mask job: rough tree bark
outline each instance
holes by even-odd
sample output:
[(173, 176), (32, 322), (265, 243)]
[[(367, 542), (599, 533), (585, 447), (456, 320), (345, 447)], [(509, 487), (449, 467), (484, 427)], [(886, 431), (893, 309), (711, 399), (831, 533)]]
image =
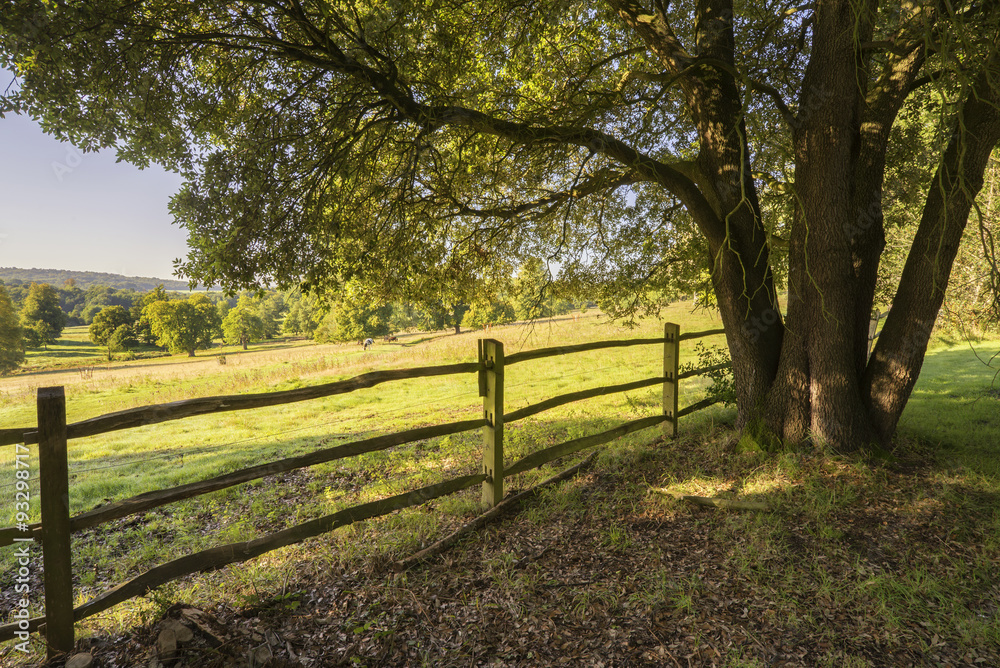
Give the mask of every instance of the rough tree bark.
[(975, 199), (983, 184), (984, 173), (991, 153), (1000, 141), (1000, 90), (995, 79), (1000, 75), (1000, 59), (995, 56), (988, 61), (970, 88), (942, 161), (937, 170), (928, 193), (920, 224), (902, 273), (899, 288), (863, 379), (863, 388), (870, 420), (882, 442), (891, 438), (919, 374), (930, 335), (942, 303), (954, 260)]
[(735, 77), (732, 2), (703, 0), (696, 6), (696, 57), (682, 49), (662, 11), (649, 12), (636, 2), (611, 0), (616, 9), (682, 86), (699, 135), (699, 157), (683, 171), (696, 184), (707, 206), (692, 211), (715, 259), (712, 277), (733, 361), (738, 401), (738, 427), (762, 428), (781, 439), (796, 442), (812, 437), (846, 450), (889, 442), (915, 383), (964, 228), (990, 153), (1000, 139), (997, 128), (996, 59), (988, 60), (971, 90), (928, 198), (917, 237), (902, 276), (898, 294), (872, 358), (867, 359), (867, 337), (880, 257), (885, 246), (882, 194), (890, 129), (925, 61), (924, 38), (938, 11), (933, 5), (908, 6), (905, 24), (869, 91), (871, 57), (864, 48), (872, 38), (877, 6), (875, 1), (832, 0), (816, 4), (811, 52), (795, 115), (776, 100), (791, 128), (794, 151), (796, 208), (790, 242), (788, 315), (783, 321), (777, 306), (764, 228), (749, 164), (742, 103)]

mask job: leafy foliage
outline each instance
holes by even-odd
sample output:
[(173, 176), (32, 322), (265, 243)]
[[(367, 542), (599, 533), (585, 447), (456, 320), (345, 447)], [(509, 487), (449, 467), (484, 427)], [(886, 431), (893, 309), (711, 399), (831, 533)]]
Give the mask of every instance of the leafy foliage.
[(110, 362), (114, 353), (126, 349), (137, 342), (133, 326), (135, 322), (132, 313), (123, 306), (116, 305), (106, 307), (95, 316), (89, 328), (89, 333), (91, 340), (99, 345), (106, 347), (108, 359)]
[(513, 286), (514, 302), (514, 317), (518, 320), (531, 320), (551, 316), (554, 312), (551, 303), (551, 279), (547, 268), (539, 258), (529, 258), (519, 269)]
[[(695, 351), (698, 361), (684, 364), (680, 367), (680, 372), (710, 368), (703, 375), (712, 380), (706, 391), (706, 398), (717, 400), (728, 406), (735, 405), (736, 401), (735, 379), (733, 373), (732, 364), (728, 351), (723, 347), (714, 345), (706, 346), (700, 341), (695, 344)], [(723, 368), (713, 368), (721, 365), (727, 365)]]
[(193, 358), (196, 350), (210, 347), (213, 339), (220, 334), (220, 322), (216, 308), (206, 295), (196, 294), (183, 301), (156, 301), (146, 306), (143, 312), (159, 345), (165, 346), (173, 353), (185, 352)]
[(131, 315), (134, 323), (134, 327), (136, 338), (146, 344), (153, 344), (156, 340), (149, 319), (145, 313), (146, 308), (152, 304), (158, 302), (168, 302), (170, 298), (165, 289), (162, 283), (155, 288), (141, 296), (133, 305), (131, 309)]
[(296, 290), (286, 296), (285, 301), (289, 306), (282, 324), (282, 330), (287, 334), (303, 334), (307, 336), (312, 336), (318, 326), (321, 315), (315, 297), (308, 295), (303, 295)]
[(259, 315), (256, 305), (252, 304), (250, 297), (242, 296), (236, 307), (229, 310), (222, 322), (222, 329), (225, 341), (228, 343), (241, 345), (245, 351), (248, 347), (248, 343), (265, 338), (266, 334), (265, 323)]
[(17, 313), (10, 298), (2, 285), (0, 285), (0, 375), (6, 375), (17, 368), (25, 360), (25, 344)]
[(316, 330), (315, 335), (317, 341), (360, 341), (370, 337), (384, 336), (390, 334), (390, 327), (392, 308), (389, 304), (373, 302), (360, 286), (353, 282), (345, 285), (335, 304)]
[(467, 326), (478, 328), (489, 326), (506, 324), (514, 321), (516, 317), (513, 305), (507, 301), (500, 299), (489, 303), (479, 302), (473, 303), (466, 314), (464, 320)]
[(46, 346), (55, 342), (58, 338), (66, 324), (67, 317), (61, 308), (57, 292), (52, 286), (45, 284), (32, 284), (22, 307), (20, 315), (20, 324), (29, 347)]

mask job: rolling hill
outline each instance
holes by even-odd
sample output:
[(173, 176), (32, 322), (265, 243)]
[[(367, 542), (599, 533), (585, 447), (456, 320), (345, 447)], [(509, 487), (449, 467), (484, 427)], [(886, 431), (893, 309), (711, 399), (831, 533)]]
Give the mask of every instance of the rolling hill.
[(69, 280), (75, 281), (75, 285), (83, 289), (95, 284), (120, 289), (130, 289), (143, 292), (152, 290), (162, 283), (165, 289), (175, 291), (188, 291), (189, 287), (187, 281), (146, 277), (135, 277), (109, 273), (36, 268), (26, 269), (11, 267), (0, 267), (0, 281), (7, 283), (46, 283), (56, 286), (62, 286)]

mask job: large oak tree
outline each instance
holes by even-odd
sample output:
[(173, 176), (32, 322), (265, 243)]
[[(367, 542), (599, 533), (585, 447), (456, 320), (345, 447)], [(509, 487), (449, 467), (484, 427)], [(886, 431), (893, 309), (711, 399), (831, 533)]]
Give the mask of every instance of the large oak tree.
[[(0, 59), (18, 75), (5, 105), (36, 115), (47, 129), (90, 148), (113, 145), (136, 165), (158, 160), (188, 177), (172, 208), (195, 249), (180, 268), (195, 279), (236, 289), (266, 282), (324, 288), (354, 280), (404, 294), (418, 276), (449, 275), (503, 283), (526, 257), (542, 257), (561, 266), (565, 276), (633, 290), (634, 304), (687, 266), (708, 268), (734, 365), (740, 427), (755, 426), (787, 439), (820, 438), (845, 449), (889, 441), (911, 392), (989, 156), (1000, 137), (996, 4), (985, 2), (841, 0), (745, 2), (696, 0), (671, 5), (663, 0), (433, 0), (229, 1), (99, 0), (72, 3), (14, 0), (0, 15)], [(884, 244), (887, 178), (905, 174), (905, 164), (926, 174), (921, 216), (882, 335), (868, 360), (867, 331)], [(898, 119), (917, 103), (925, 109), (926, 131), (913, 140)], [(779, 304), (778, 289), (787, 282), (788, 304)], [(898, 144), (919, 139), (925, 151)]]

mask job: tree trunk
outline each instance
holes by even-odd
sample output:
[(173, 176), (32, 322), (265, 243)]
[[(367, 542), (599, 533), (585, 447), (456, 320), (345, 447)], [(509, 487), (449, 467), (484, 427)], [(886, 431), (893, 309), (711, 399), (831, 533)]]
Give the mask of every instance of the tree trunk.
[(919, 375), (929, 338), (944, 298), (953, 263), (975, 198), (982, 186), (984, 173), (992, 151), (1000, 141), (1000, 91), (989, 81), (1000, 74), (1000, 58), (993, 57), (979, 75), (964, 104), (947, 148), (930, 187), (919, 227), (902, 273), (898, 289), (864, 377), (863, 388), (868, 404), (868, 416), (883, 443), (891, 437)]
[[(888, 446), (917, 379), (934, 322), (940, 308), (956, 253), (992, 149), (1000, 142), (1000, 97), (990, 83), (999, 68), (992, 58), (968, 94), (950, 142), (935, 175), (895, 299), (870, 361), (867, 357), (868, 326), (879, 257), (885, 244), (880, 200), (886, 137), (862, 137), (857, 104), (865, 99), (844, 43), (842, 54), (820, 59), (844, 67), (816, 69), (814, 78), (832, 90), (830, 105), (801, 103), (810, 113), (795, 136), (798, 207), (790, 249), (788, 322), (777, 378), (769, 394), (765, 422), (781, 438), (795, 442), (811, 437), (842, 450), (855, 450), (870, 444)], [(818, 13), (815, 49), (827, 48), (837, 40), (824, 41), (823, 15)], [(914, 74), (919, 62), (899, 63)], [(899, 105), (888, 100), (887, 114), (894, 115)], [(808, 74), (803, 90), (810, 91)]]
[[(943, 160), (893, 306), (870, 364), (867, 356), (868, 330), (879, 264), (885, 244), (882, 196), (889, 132), (928, 54), (923, 37), (934, 23), (936, 8), (921, 5), (908, 8), (895, 50), (878, 54), (870, 48), (877, 9), (876, 0), (827, 0), (815, 4), (809, 59), (794, 114), (776, 90), (749, 80), (745, 85), (770, 95), (792, 131), (795, 209), (789, 247), (787, 317), (782, 318), (775, 293), (765, 230), (750, 165), (740, 88), (732, 74), (736, 72), (731, 0), (696, 0), (693, 50), (689, 51), (675, 35), (662, 8), (649, 13), (646, 5), (632, 0), (610, 0), (624, 21), (637, 33), (682, 88), (700, 143), (696, 160), (676, 166), (702, 196), (692, 196), (686, 180), (673, 176), (664, 183), (683, 203), (709, 244), (713, 283), (733, 363), (738, 405), (737, 427), (763, 431), (793, 443), (813, 438), (845, 451), (888, 442), (913, 387), (963, 229), (996, 136), (997, 100), (984, 75), (969, 95), (963, 122)], [(996, 78), (998, 68), (994, 58), (984, 66)]]
[(642, 4), (626, 0), (612, 0), (621, 17), (644, 40), (670, 73), (678, 78), (694, 120), (700, 141), (699, 153), (692, 164), (679, 166), (685, 176), (695, 183), (702, 197), (691, 197), (683, 180), (675, 180), (676, 189), (708, 243), (712, 280), (733, 361), (738, 410), (737, 427), (747, 425), (760, 410), (774, 377), (784, 333), (771, 269), (768, 244), (751, 167), (740, 90), (732, 74), (735, 69), (732, 1), (726, 0), (700, 0), (696, 9), (696, 44), (698, 56), (715, 64), (691, 69), (691, 57), (680, 44), (662, 13), (650, 16)]
[[(777, 436), (796, 443), (810, 437), (847, 449), (856, 449), (873, 440), (874, 432), (868, 422), (859, 384), (857, 333), (861, 331), (857, 303), (867, 292), (848, 278), (855, 274), (850, 232), (857, 218), (854, 176), (862, 143), (861, 122), (866, 92), (860, 83), (868, 78), (858, 70), (859, 44), (870, 37), (870, 24), (862, 18), (855, 20), (856, 7), (847, 1), (818, 4), (812, 57), (803, 82), (798, 114), (793, 125), (796, 203), (790, 246), (787, 326), (776, 378), (768, 394), (764, 422)], [(843, 29), (854, 24), (860, 32)]]

